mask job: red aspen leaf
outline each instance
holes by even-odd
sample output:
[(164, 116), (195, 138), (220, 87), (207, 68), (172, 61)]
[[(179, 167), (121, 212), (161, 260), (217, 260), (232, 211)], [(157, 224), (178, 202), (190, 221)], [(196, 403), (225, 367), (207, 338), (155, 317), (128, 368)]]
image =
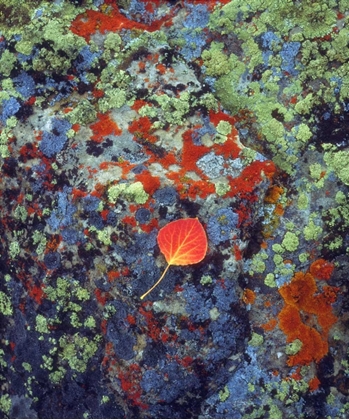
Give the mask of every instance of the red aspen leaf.
[(161, 252), (163, 253), (168, 264), (173, 265), (185, 265), (194, 264), (202, 261), (206, 254), (207, 250), (207, 241), (206, 234), (203, 227), (197, 218), (188, 218), (186, 219), (182, 219), (171, 222), (165, 226), (159, 231), (157, 239)]
[(141, 296), (141, 300), (152, 291), (161, 281), (171, 265), (188, 265), (197, 263), (203, 260), (207, 251), (207, 239), (205, 231), (202, 225), (197, 218), (187, 218), (185, 219), (181, 219), (171, 222), (159, 230), (157, 239), (160, 250), (163, 253), (168, 264), (165, 270), (160, 278), (146, 293)]

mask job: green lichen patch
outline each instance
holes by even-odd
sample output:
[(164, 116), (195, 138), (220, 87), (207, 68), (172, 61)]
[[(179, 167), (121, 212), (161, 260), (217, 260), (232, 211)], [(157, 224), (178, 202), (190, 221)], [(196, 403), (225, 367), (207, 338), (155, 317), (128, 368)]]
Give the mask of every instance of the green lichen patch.
[(7, 316), (11, 316), (13, 313), (13, 309), (12, 304), (10, 299), (4, 292), (0, 291), (0, 314)]

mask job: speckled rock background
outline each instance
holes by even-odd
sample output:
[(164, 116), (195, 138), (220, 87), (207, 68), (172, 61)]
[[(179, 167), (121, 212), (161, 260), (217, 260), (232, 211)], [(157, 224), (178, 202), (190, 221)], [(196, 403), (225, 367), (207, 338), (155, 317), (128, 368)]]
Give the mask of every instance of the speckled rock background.
[[(0, 411), (3, 418), (347, 418), (349, 410), (348, 289), (349, 213), (349, 94), (348, 1), (230, 1), (88, 0), (30, 1), (0, 0), (0, 160), (1, 165), (0, 328)], [(171, 221), (197, 217), (203, 225), (208, 239), (208, 253), (200, 263), (186, 266), (171, 266), (162, 283), (142, 301), (140, 297), (157, 281), (167, 264), (157, 244), (157, 231)]]

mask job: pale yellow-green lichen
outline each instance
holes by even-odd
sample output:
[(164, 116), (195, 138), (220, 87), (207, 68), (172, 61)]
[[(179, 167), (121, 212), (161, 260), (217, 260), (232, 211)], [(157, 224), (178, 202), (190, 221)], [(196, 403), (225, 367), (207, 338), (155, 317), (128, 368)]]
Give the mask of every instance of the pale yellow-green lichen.
[(300, 210), (304, 210), (308, 208), (309, 201), (308, 196), (308, 195), (304, 193), (300, 193), (299, 197), (298, 198), (298, 209)]
[(90, 328), (92, 329), (96, 327), (96, 323), (95, 319), (91, 316), (90, 316), (84, 321), (84, 325), (86, 328)]
[(98, 348), (98, 343), (101, 337), (96, 336), (94, 340), (90, 340), (86, 337), (82, 337), (78, 332), (72, 336), (68, 337), (63, 336), (59, 339), (61, 359), (67, 362), (71, 369), (75, 370), (79, 372), (84, 372), (90, 359), (94, 356)]
[(322, 228), (319, 226), (315, 224), (313, 220), (310, 220), (307, 226), (304, 227), (303, 232), (305, 240), (309, 241), (312, 240), (317, 240), (320, 236), (322, 232)]
[(310, 257), (308, 253), (302, 253), (300, 254), (299, 255), (299, 261), (302, 263), (304, 263), (309, 260), (309, 256)]
[(208, 275), (203, 275), (200, 280), (200, 283), (203, 285), (207, 285), (212, 283), (212, 277)]
[(136, 202), (138, 204), (144, 204), (148, 200), (149, 196), (144, 190), (143, 185), (140, 181), (138, 181), (130, 185), (124, 183), (112, 185), (108, 190), (108, 201), (114, 204), (120, 195), (124, 196), (128, 200)]
[(282, 241), (282, 245), (287, 251), (292, 252), (296, 251), (299, 245), (299, 240), (296, 234), (292, 232), (286, 232)]
[(36, 323), (35, 330), (42, 334), (45, 333), (47, 333), (46, 334), (50, 332), (48, 326), (48, 319), (42, 315), (40, 314), (39, 313), (36, 317)]
[(9, 394), (8, 393), (4, 393), (4, 394), (0, 396), (0, 410), (2, 410), (5, 414), (9, 415), (12, 406), (12, 402)]
[(0, 291), (0, 314), (7, 316), (9, 316), (13, 314), (13, 310), (11, 301), (7, 295), (4, 292)]
[(70, 123), (73, 124), (79, 123), (80, 124), (89, 124), (95, 121), (97, 117), (97, 113), (94, 106), (88, 101), (85, 99), (81, 99), (77, 104), (72, 111), (67, 114), (67, 118)]
[(219, 43), (212, 43), (209, 50), (203, 50), (202, 57), (203, 61), (206, 68), (205, 73), (210, 76), (221, 76), (229, 73), (230, 69), (230, 66), (227, 55), (221, 51), (223, 44)]
[(285, 353), (288, 355), (294, 355), (298, 353), (301, 349), (303, 345), (303, 344), (300, 339), (295, 339), (294, 341), (290, 343), (286, 346)]
[(110, 401), (110, 400), (109, 396), (107, 396), (103, 395), (101, 399), (101, 404), (104, 404)]
[(61, 366), (59, 366), (57, 370), (49, 374), (49, 378), (52, 383), (57, 384), (64, 378), (66, 371), (66, 369)]
[(9, 254), (12, 259), (15, 259), (20, 253), (21, 249), (19, 244), (18, 241), (14, 240), (16, 241), (12, 241), (9, 246)]
[(303, 142), (307, 142), (312, 136), (313, 135), (309, 128), (306, 124), (302, 123), (297, 127), (298, 128), (291, 131), (295, 133), (295, 138)]
[(248, 343), (250, 346), (257, 347), (261, 346), (263, 344), (264, 340), (263, 336), (254, 332), (253, 331), (251, 338)]
[(341, 151), (331, 151), (333, 150), (324, 153), (324, 160), (330, 169), (332, 169), (337, 176), (344, 184), (349, 185), (349, 152), (345, 150)]
[(223, 196), (230, 190), (230, 186), (228, 182), (229, 181), (221, 181), (215, 182), (213, 181), (215, 185), (215, 190), (217, 195), (219, 196)]
[(266, 286), (271, 287), (273, 288), (277, 286), (275, 279), (275, 275), (272, 273), (268, 273), (265, 278), (264, 282)]

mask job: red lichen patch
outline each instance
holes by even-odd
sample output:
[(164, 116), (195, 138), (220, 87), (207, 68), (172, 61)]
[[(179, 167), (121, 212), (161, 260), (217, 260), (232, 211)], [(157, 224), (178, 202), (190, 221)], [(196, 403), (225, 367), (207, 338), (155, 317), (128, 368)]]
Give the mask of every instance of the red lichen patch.
[(312, 263), (309, 270), (312, 275), (316, 278), (320, 280), (329, 280), (333, 272), (334, 268), (334, 264), (325, 260), (326, 259), (318, 259)]
[(100, 144), (104, 139), (105, 136), (112, 135), (121, 135), (122, 131), (115, 122), (111, 119), (109, 114), (105, 114), (97, 113), (98, 121), (95, 123), (91, 124), (90, 127), (94, 133), (91, 137), (92, 140)]
[(157, 341), (168, 342), (177, 340), (177, 335), (170, 332), (168, 328), (161, 325), (159, 321), (155, 318), (153, 313), (150, 311), (146, 311), (142, 306), (139, 310), (139, 312), (144, 318), (146, 322), (146, 327), (144, 327), (144, 331), (153, 341)]
[(132, 404), (141, 408), (142, 409), (147, 409), (148, 405), (145, 404), (141, 401), (142, 391), (140, 384), (142, 374), (141, 373), (141, 369), (139, 365), (134, 363), (129, 366), (127, 371), (121, 371), (118, 376), (121, 383), (121, 388), (125, 393), (127, 397), (132, 403)]
[(280, 329), (284, 332), (287, 337), (291, 336), (292, 337), (289, 341), (293, 341), (293, 339), (298, 338), (293, 336), (299, 329), (302, 324), (300, 313), (295, 306), (285, 305), (278, 315), (279, 321), (279, 325)]
[[(224, 121), (228, 122), (234, 127), (235, 124), (237, 120), (233, 117), (221, 111), (216, 112), (212, 110), (210, 110), (209, 113), (210, 122), (216, 126), (222, 121)], [(234, 129), (236, 133), (237, 136), (237, 130), (235, 129)]]
[(203, 199), (208, 198), (206, 197), (210, 194), (214, 194), (215, 192), (215, 188), (214, 184), (207, 181), (201, 180), (199, 181), (194, 181), (190, 182), (188, 190), (184, 194), (180, 194), (181, 198), (190, 198), (191, 200), (195, 200), (197, 196), (198, 196)]
[(118, 271), (114, 271), (112, 270), (107, 273), (107, 277), (109, 282), (112, 282), (119, 278), (121, 275), (122, 274)]
[(213, 149), (216, 153), (217, 154), (222, 156), (226, 159), (230, 159), (228, 158), (234, 159), (238, 158), (241, 150), (240, 146), (237, 144), (236, 139), (236, 135), (234, 134), (230, 134), (225, 142), (221, 144), (216, 143), (213, 145)]
[(143, 117), (141, 117), (138, 119), (133, 121), (129, 126), (129, 132), (133, 134), (138, 137), (142, 136), (146, 136), (150, 132), (152, 125), (150, 119), (146, 116)]
[(20, 160), (25, 163), (30, 159), (33, 159), (39, 156), (40, 154), (37, 144), (33, 143), (27, 143), (27, 144), (21, 147), (19, 151), (21, 157)]
[(73, 188), (71, 193), (73, 198), (73, 200), (77, 200), (76, 199), (85, 197), (87, 194), (88, 193), (77, 188)]
[(101, 291), (102, 290), (96, 289), (95, 288), (94, 293), (98, 302), (103, 306), (105, 306), (106, 303), (109, 298), (109, 293)]
[[(135, 100), (132, 106), (131, 105), (131, 109), (136, 110), (134, 111), (139, 111), (140, 108), (146, 105), (152, 105), (148, 102), (143, 100)], [(139, 64), (145, 64), (144, 62), (140, 62)]]
[(159, 229), (158, 219), (153, 219), (147, 224), (141, 224), (140, 226), (143, 231), (147, 233), (149, 233), (155, 229)]
[(122, 223), (127, 224), (133, 227), (137, 226), (137, 222), (135, 218), (132, 216), (126, 216), (122, 219)]
[(46, 296), (42, 286), (40, 285), (36, 285), (32, 279), (30, 279), (24, 283), (29, 296), (39, 305), (43, 302), (42, 301)]
[(208, 153), (211, 149), (205, 146), (201, 145), (197, 145), (193, 144), (192, 136), (195, 130), (190, 129), (186, 131), (182, 134), (183, 142), (181, 161), (181, 167), (184, 169), (180, 172), (184, 175), (186, 172), (191, 171), (201, 172), (197, 166), (196, 163), (202, 156)]
[(253, 161), (250, 165), (243, 169), (243, 170), (239, 177), (235, 178), (229, 177), (230, 190), (225, 197), (233, 197), (238, 195), (242, 198), (252, 199), (251, 194), (260, 183), (264, 177), (272, 178), (275, 172), (275, 164), (271, 161)]
[(324, 289), (323, 293), (318, 293), (318, 289), (315, 281), (311, 273), (305, 273), (298, 272), (292, 279), (290, 284), (286, 284), (281, 287), (279, 291), (284, 300), (285, 304), (284, 308), (279, 312), (279, 327), (286, 334), (288, 343), (298, 339), (302, 342), (303, 346), (297, 354), (290, 356), (287, 362), (289, 366), (302, 365), (311, 363), (313, 361), (318, 362), (328, 353), (328, 346), (327, 339), (329, 330), (337, 320), (335, 316), (332, 312), (331, 304), (335, 301), (336, 297), (337, 288)]
[(161, 63), (160, 63), (156, 65), (156, 69), (160, 74), (164, 74), (165, 73), (167, 69), (165, 65)]
[(236, 261), (238, 261), (242, 260), (242, 254), (243, 256), (242, 252), (239, 247), (238, 244), (234, 243), (233, 248), (234, 254)]
[(252, 304), (254, 303), (256, 298), (256, 294), (253, 290), (246, 288), (243, 293), (243, 295), (242, 299), (245, 304)]
[(318, 389), (320, 384), (321, 384), (320, 380), (316, 377), (313, 378), (308, 382), (309, 386), (309, 390), (312, 392)]
[(161, 185), (160, 179), (161, 178), (152, 176), (148, 171), (144, 171), (141, 173), (136, 175), (135, 177), (136, 181), (140, 181), (143, 185), (145, 192), (152, 196), (153, 195), (155, 191), (159, 189)]
[(71, 25), (70, 30), (75, 34), (84, 38), (89, 43), (91, 35), (98, 31), (103, 34), (107, 32), (115, 32), (124, 29), (139, 29), (151, 32), (158, 30), (169, 17), (167, 16), (153, 22), (149, 25), (130, 20), (123, 15), (119, 10), (118, 6), (114, 3), (111, 2), (105, 13), (97, 11), (88, 10), (82, 14), (78, 15)]

